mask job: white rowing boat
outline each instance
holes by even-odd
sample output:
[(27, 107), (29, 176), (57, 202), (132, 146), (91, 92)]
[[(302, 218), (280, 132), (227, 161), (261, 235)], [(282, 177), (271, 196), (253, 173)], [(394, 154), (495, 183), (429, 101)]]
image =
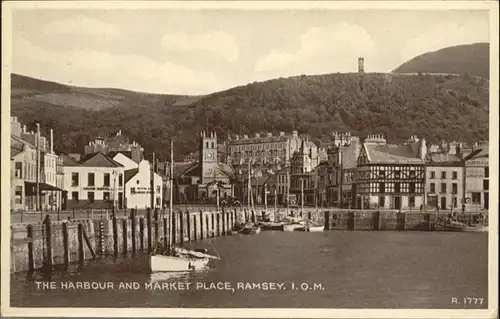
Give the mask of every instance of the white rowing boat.
[(184, 272), (188, 271), (201, 270), (207, 268), (210, 258), (202, 258), (196, 259), (183, 257), (158, 255), (150, 255), (150, 267), (152, 272)]

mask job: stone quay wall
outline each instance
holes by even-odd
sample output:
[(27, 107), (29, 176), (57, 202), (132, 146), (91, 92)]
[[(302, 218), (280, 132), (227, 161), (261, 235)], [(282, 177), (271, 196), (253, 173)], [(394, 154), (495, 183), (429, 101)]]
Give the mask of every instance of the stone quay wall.
[[(171, 236), (173, 244), (177, 244), (219, 236), (231, 235), (235, 225), (251, 221), (257, 222), (268, 217), (278, 221), (283, 219), (292, 212), (295, 216), (310, 219), (316, 223), (324, 226), (326, 230), (361, 231), (377, 231), (390, 230), (394, 231), (413, 230), (428, 231), (433, 230), (433, 222), (438, 218), (438, 214), (419, 212), (405, 212), (381, 210), (323, 210), (309, 209), (299, 210), (273, 209), (265, 211), (258, 211), (242, 208), (217, 211), (178, 211), (171, 214), (167, 211), (150, 210), (143, 216), (137, 217), (135, 210), (131, 210), (129, 216), (52, 222), (48, 216), (43, 222), (28, 224), (12, 224), (11, 229), (11, 273), (40, 270), (50, 270), (57, 268), (67, 269), (70, 264), (78, 263), (82, 266), (87, 260), (110, 256), (133, 254), (140, 252), (148, 253), (152, 251), (158, 239), (162, 236)], [(169, 228), (169, 218), (172, 223)]]

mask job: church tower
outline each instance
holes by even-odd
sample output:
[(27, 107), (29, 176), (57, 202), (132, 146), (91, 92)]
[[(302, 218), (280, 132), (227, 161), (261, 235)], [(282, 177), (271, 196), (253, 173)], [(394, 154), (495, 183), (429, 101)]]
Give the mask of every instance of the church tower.
[(211, 132), (210, 135), (203, 131), (201, 134), (200, 143), (200, 148), (199, 152), (200, 156), (199, 162), (201, 166), (201, 183), (204, 185), (213, 181), (214, 181), (216, 172), (217, 164), (217, 137), (215, 132)]

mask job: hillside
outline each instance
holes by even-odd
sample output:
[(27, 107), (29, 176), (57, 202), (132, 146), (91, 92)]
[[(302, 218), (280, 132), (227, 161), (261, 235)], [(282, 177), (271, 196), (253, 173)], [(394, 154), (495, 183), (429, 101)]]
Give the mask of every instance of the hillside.
[[(14, 93), (12, 97), (12, 113), (30, 127), (34, 127), (35, 119), (39, 120), (44, 129), (54, 127), (57, 151), (81, 151), (91, 136), (121, 129), (124, 134), (144, 145), (148, 153), (154, 151), (164, 159), (168, 158), (169, 138), (174, 137), (176, 145), (176, 153), (186, 153), (195, 149), (200, 130), (207, 127), (216, 130), (220, 138), (230, 133), (250, 134), (267, 131), (272, 132), (297, 130), (308, 133), (315, 140), (324, 138), (334, 131), (348, 131), (364, 136), (370, 132), (385, 132), (391, 142), (402, 141), (414, 134), (425, 135), (431, 142), (443, 139), (471, 141), (488, 137), (488, 81), (466, 76), (443, 76), (427, 75), (419, 76), (388, 74), (328, 74), (312, 76), (303, 76), (259, 82), (208, 95), (187, 106), (179, 106), (166, 103), (163, 96), (155, 96), (157, 103), (145, 103), (142, 99), (129, 98), (116, 105), (95, 111), (65, 106), (43, 99), (28, 103)], [(37, 87), (37, 95), (53, 95), (52, 86), (59, 88), (57, 84), (46, 83)], [(103, 90), (82, 89), (90, 95), (99, 97)], [(13, 82), (15, 92), (26, 89), (22, 83)]]
[(436, 73), (459, 74), (467, 74), (489, 79), (489, 43), (477, 43), (468, 45), (460, 45), (446, 48), (433, 52), (426, 53), (418, 56), (404, 63), (393, 71), (395, 73)]
[(13, 74), (11, 78), (11, 84), (12, 88), (11, 95), (13, 100), (28, 107), (32, 107), (39, 103), (57, 106), (81, 108), (94, 111), (98, 111), (113, 107), (123, 107), (140, 104), (147, 106), (154, 104), (167, 105), (188, 105), (201, 98), (196, 96), (170, 95), (166, 95), (142, 93), (110, 88), (87, 88), (64, 85), (52, 82), (35, 79), (21, 75)]

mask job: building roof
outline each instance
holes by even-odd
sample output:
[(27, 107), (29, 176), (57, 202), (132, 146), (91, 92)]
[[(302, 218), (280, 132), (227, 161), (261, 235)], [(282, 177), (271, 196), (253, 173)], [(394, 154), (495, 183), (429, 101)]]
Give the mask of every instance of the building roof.
[(132, 168), (134, 169), (125, 170), (124, 175), (124, 179), (126, 184), (131, 178), (133, 178), (139, 172), (139, 168)]
[(233, 139), (228, 141), (229, 146), (230, 145), (238, 145), (249, 144), (268, 143), (281, 142), (285, 142), (294, 137), (292, 136), (294, 135), (287, 134), (289, 135), (279, 136), (280, 135), (276, 136), (267, 137), (269, 136), (254, 137), (242, 138), (240, 135), (239, 139)]
[(342, 166), (344, 169), (355, 168), (357, 167), (357, 159), (359, 155), (360, 148), (358, 148), (353, 144), (349, 145), (351, 146), (343, 146), (342, 149)]
[(443, 152), (441, 153), (435, 153), (427, 154), (426, 159), (428, 163), (444, 164), (455, 163), (460, 163), (462, 162), (461, 158), (457, 155), (455, 154), (451, 154)]
[(11, 144), (10, 148), (11, 152), (11, 158), (23, 152), (24, 150), (24, 144), (22, 140), (12, 135), (11, 136)]
[(122, 167), (124, 166), (111, 158), (101, 153), (95, 153), (93, 154), (89, 154), (82, 158), (80, 162), (79, 161), (80, 166), (87, 167)]
[(464, 160), (468, 160), (478, 158), (482, 158), (489, 157), (489, 149), (488, 147), (484, 147), (484, 148), (474, 150), (464, 158)]
[(411, 149), (410, 145), (402, 145), (388, 144), (382, 145), (378, 144), (369, 144), (365, 143), (364, 146), (368, 156), (369, 162), (373, 164), (422, 164), (425, 162), (416, 155)]
[(63, 162), (63, 166), (79, 166), (79, 164), (76, 160), (69, 156), (65, 154), (60, 154), (59, 156), (62, 158)]
[(132, 159), (132, 152), (130, 151), (111, 151), (107, 153), (107, 155), (108, 157), (113, 158), (118, 154), (120, 153), (129, 158)]

